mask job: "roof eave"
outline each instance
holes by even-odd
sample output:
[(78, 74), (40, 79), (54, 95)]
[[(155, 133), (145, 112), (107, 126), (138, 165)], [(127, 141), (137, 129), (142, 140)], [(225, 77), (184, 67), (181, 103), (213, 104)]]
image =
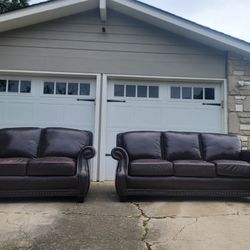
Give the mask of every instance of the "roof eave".
[(59, 1), (55, 1), (47, 2), (43, 4), (32, 6), (15, 11), (0, 15), (0, 32), (2, 32), (19, 28), (39, 23), (75, 14), (92, 9), (99, 7), (98, 0), (61, 0)]

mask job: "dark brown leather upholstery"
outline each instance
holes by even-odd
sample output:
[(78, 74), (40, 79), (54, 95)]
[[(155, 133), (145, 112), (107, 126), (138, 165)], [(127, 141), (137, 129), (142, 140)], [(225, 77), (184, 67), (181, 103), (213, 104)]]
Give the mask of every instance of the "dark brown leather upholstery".
[(190, 177), (216, 177), (216, 173), (215, 164), (208, 162), (200, 160), (177, 160), (173, 162), (174, 166), (174, 175), (176, 176), (180, 176), (185, 177), (183, 176)]
[[(116, 191), (122, 201), (128, 196), (139, 195), (148, 195), (187, 196), (208, 196), (231, 197), (243, 197), (250, 196), (250, 151), (241, 151), (241, 143), (237, 137), (223, 134), (215, 134), (203, 133), (205, 134), (178, 132), (126, 132), (117, 136), (117, 147), (112, 149), (111, 156), (118, 161), (116, 176)], [(155, 135), (160, 133), (161, 153), (152, 146), (155, 139)], [(166, 159), (171, 162), (165, 165), (164, 160)], [(135, 148), (140, 144), (140, 152)], [(157, 139), (157, 149), (159, 146), (159, 139)], [(153, 147), (153, 153), (149, 153)], [(170, 169), (171, 163), (173, 163), (173, 167)], [(126, 143), (123, 141), (126, 137)], [(170, 173), (173, 169), (173, 174)]]
[(125, 148), (128, 154), (130, 160), (141, 159), (160, 159), (161, 157), (161, 133), (157, 132), (152, 132), (142, 131), (140, 132), (130, 132), (122, 134), (122, 147)]
[(30, 176), (70, 176), (75, 175), (76, 171), (76, 164), (74, 159), (66, 157), (44, 157), (42, 158), (34, 159), (30, 160), (28, 165), (27, 168), (27, 175)]
[(199, 141), (199, 134), (191, 133), (165, 132), (167, 133), (163, 133), (164, 142), (165, 150), (165, 157), (166, 159), (171, 161), (176, 160), (199, 160), (201, 159), (201, 155)]
[(228, 160), (217, 160), (213, 162), (216, 164), (217, 171), (217, 175), (219, 176), (236, 177), (240, 177), (249, 178), (250, 176), (250, 163), (244, 161)]
[(24, 157), (33, 158), (37, 157), (38, 146), (40, 138), (41, 130), (40, 128), (8, 128), (4, 129), (0, 129), (0, 157)]
[(82, 131), (73, 129), (59, 128), (47, 128), (42, 131), (41, 137), (41, 141), (39, 153), (39, 157), (52, 156), (64, 156), (72, 158), (76, 158), (80, 151), (84, 146), (92, 145), (92, 134), (87, 131)]
[(250, 162), (250, 150), (242, 150), (240, 153), (239, 161), (240, 160)]
[(138, 159), (140, 160), (135, 160), (130, 162), (129, 171), (129, 175), (134, 176), (168, 176), (173, 175), (173, 164), (170, 162), (165, 160), (155, 159)]
[(240, 155), (241, 149), (241, 143), (239, 138), (235, 136), (226, 135), (218, 134), (209, 134), (203, 133), (205, 134), (201, 134), (201, 139), (203, 146), (204, 159), (207, 161), (219, 160), (221, 159), (238, 160)]
[(27, 158), (0, 158), (0, 176), (25, 176), (26, 174), (26, 167), (28, 163), (29, 159)]
[(88, 131), (84, 131), (72, 129), (58, 128), (49, 128), (45, 129), (35, 128), (9, 128), (7, 129), (0, 129), (0, 197), (15, 197), (52, 196), (74, 196), (81, 202), (87, 194), (90, 184), (88, 160), (95, 156), (95, 151), (92, 146), (92, 133)]

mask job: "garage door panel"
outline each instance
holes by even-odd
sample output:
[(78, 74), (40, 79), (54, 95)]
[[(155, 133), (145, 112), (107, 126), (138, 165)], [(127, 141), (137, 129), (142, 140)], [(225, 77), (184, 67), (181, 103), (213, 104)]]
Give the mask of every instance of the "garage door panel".
[[(134, 105), (125, 104), (121, 105), (110, 105), (108, 109), (109, 110), (108, 117), (109, 122), (110, 126), (114, 127), (114, 128), (118, 127), (121, 128), (125, 126), (129, 128), (132, 126), (136, 127), (136, 128), (145, 126), (147, 126), (145, 127), (158, 125), (161, 121), (161, 115), (162, 111), (160, 106), (153, 106), (153, 107), (149, 105), (143, 106), (135, 106), (136, 104)], [(129, 113), (128, 111), (129, 108)]]
[[(171, 110), (166, 111), (163, 117), (164, 121), (161, 128), (167, 128), (171, 130), (186, 131), (201, 131), (199, 132), (210, 131), (218, 132), (222, 131), (222, 118), (218, 110), (221, 108), (210, 108), (205, 110), (202, 108), (198, 108), (194, 110), (192, 109), (177, 107), (172, 107)], [(213, 117), (213, 119), (210, 118)]]
[(18, 124), (19, 122), (22, 124), (29, 124), (29, 122), (33, 123), (34, 116), (33, 118), (34, 110), (33, 103), (31, 102), (22, 102), (24, 101), (17, 102), (15, 101), (11, 102), (11, 101), (7, 103), (6, 107), (6, 111), (8, 115), (6, 121), (7, 124)]
[[(73, 126), (80, 127), (82, 128), (82, 124), (85, 124), (86, 129), (90, 130), (92, 131), (94, 127), (95, 117), (93, 112), (94, 106), (93, 104), (89, 104), (82, 106), (79, 107), (79, 105), (72, 104), (70, 105), (65, 105), (65, 112), (64, 121), (71, 126)], [(78, 115), (81, 114), (83, 115)]]
[(47, 124), (51, 124), (62, 123), (63, 121), (64, 105), (60, 104), (44, 103), (39, 103), (36, 110), (40, 112), (37, 115), (38, 124), (39, 122), (43, 123), (46, 121)]
[(0, 121), (4, 122), (5, 120), (5, 115), (6, 105), (4, 101), (0, 101)]

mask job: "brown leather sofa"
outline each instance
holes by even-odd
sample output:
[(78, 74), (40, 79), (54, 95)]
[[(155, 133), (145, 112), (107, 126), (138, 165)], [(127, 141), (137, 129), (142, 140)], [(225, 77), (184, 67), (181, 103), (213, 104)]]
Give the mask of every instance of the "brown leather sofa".
[(0, 197), (36, 197), (65, 196), (76, 197), (81, 203), (88, 192), (90, 182), (88, 160), (95, 156), (95, 151), (92, 146), (92, 133), (88, 131), (84, 131), (64, 128), (8, 128), (4, 129), (0, 129)]
[(250, 196), (250, 151), (242, 151), (240, 139), (235, 136), (221, 134), (201, 133), (169, 132), (138, 131), (122, 133), (117, 135), (117, 147), (113, 149), (111, 153), (112, 157), (118, 161), (116, 176), (116, 187), (117, 193), (121, 201), (126, 199), (127, 196), (146, 195), (185, 196), (206, 196), (229, 197), (241, 197)]

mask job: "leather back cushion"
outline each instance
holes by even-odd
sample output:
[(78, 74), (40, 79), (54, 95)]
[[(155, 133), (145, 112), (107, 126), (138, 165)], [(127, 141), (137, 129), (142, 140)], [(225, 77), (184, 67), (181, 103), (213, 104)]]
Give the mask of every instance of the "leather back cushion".
[(39, 128), (7, 128), (5, 129), (1, 129), (0, 132), (0, 157), (24, 157), (33, 158), (37, 157), (38, 147), (41, 133), (41, 129)]
[(118, 141), (122, 136), (122, 143), (121, 140), (117, 146), (121, 146), (126, 149), (127, 152), (130, 160), (141, 159), (160, 159), (161, 157), (161, 133), (159, 132), (147, 132), (142, 131), (138, 132), (128, 132), (117, 136)]
[(39, 154), (41, 157), (50, 156), (63, 156), (67, 157), (76, 158), (82, 148), (86, 146), (92, 145), (92, 133), (88, 131), (77, 130), (73, 129), (59, 128), (47, 128), (42, 131), (41, 140)]
[(177, 160), (198, 160), (202, 159), (200, 148), (199, 135), (200, 134), (194, 133), (171, 132), (166, 132), (164, 133), (163, 134), (164, 140), (165, 158), (170, 161)]
[(201, 135), (203, 150), (204, 159), (207, 161), (218, 160), (226, 159), (231, 160), (238, 160), (239, 158), (240, 153), (241, 149), (241, 143), (240, 139), (236, 136), (227, 135), (221, 134), (207, 134), (205, 133)]

